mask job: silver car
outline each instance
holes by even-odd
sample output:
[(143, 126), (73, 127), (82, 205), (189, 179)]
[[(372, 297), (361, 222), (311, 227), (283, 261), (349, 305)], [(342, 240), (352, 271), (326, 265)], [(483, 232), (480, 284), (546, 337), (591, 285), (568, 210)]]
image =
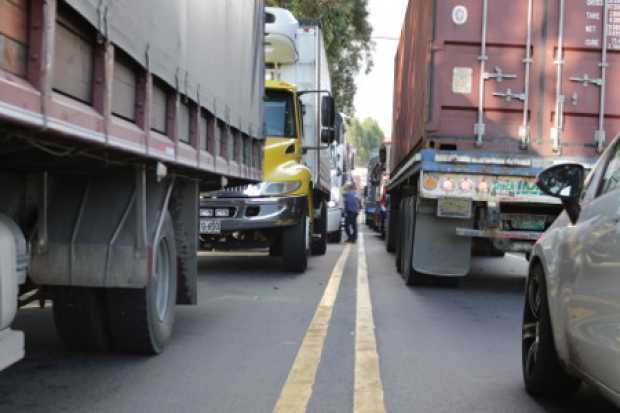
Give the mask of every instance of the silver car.
[(534, 247), (527, 281), (522, 336), (522, 366), (526, 390), (534, 396), (563, 397), (577, 391), (581, 382), (586, 381), (597, 387), (616, 404), (620, 406), (620, 138), (615, 139), (602, 156), (584, 183), (584, 168), (577, 164), (565, 164), (553, 166), (540, 174), (538, 184), (542, 191), (561, 200), (565, 210)]

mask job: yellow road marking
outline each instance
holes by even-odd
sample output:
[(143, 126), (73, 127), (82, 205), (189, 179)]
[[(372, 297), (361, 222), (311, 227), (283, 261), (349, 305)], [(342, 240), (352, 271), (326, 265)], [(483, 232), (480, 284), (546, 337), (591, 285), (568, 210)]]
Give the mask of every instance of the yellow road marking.
[(312, 321), (307, 331), (280, 395), (273, 411), (279, 413), (305, 413), (312, 394), (314, 384), (335, 302), (341, 282), (346, 262), (352, 246), (347, 245), (342, 253), (333, 270), (323, 296), (317, 308)]
[(223, 252), (217, 251), (202, 251), (197, 253), (199, 257), (265, 257), (269, 256), (269, 253), (260, 251), (261, 252), (251, 251), (242, 251), (238, 252), (234, 251), (229, 252), (221, 251)]
[(355, 340), (355, 373), (354, 396), (354, 413), (384, 413), (385, 411), (383, 387), (380, 374), (379, 356), (377, 351), (374, 322), (368, 280), (367, 265), (364, 241), (364, 236), (361, 232), (359, 238), (357, 285), (356, 329)]

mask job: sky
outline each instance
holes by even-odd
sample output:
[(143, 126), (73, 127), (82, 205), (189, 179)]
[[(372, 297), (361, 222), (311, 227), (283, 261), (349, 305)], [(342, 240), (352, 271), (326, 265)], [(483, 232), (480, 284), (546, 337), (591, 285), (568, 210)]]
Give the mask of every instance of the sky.
[(406, 11), (408, 0), (368, 0), (370, 22), (373, 27), (373, 35), (376, 46), (373, 54), (374, 62), (374, 68), (368, 76), (362, 72), (356, 77), (357, 91), (355, 99), (356, 116), (359, 118), (372, 117), (376, 119), (387, 137), (391, 135), (392, 121), (393, 84), (394, 59), (398, 44), (398, 40), (387, 40), (383, 38), (399, 38)]

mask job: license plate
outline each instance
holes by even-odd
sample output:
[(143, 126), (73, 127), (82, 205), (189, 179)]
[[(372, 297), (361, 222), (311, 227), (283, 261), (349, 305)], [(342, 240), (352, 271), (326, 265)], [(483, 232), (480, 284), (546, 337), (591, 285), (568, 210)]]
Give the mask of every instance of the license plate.
[(472, 214), (472, 201), (468, 199), (441, 198), (438, 200), (437, 213), (437, 217), (456, 218), (470, 218)]
[(510, 216), (510, 223), (511, 229), (515, 230), (528, 231), (544, 231), (546, 224), (546, 219), (543, 217)]
[(221, 222), (218, 220), (201, 220), (200, 223), (200, 233), (203, 234), (207, 234), (216, 235), (221, 233)]

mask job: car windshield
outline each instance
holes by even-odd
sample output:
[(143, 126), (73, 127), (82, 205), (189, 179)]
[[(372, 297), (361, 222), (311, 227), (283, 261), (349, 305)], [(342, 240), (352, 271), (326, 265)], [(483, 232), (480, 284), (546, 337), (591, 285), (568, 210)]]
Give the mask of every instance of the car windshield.
[(265, 114), (264, 123), (265, 135), (273, 137), (296, 137), (296, 131), (294, 117), (294, 107), (292, 95), (288, 92), (272, 91), (266, 91), (264, 110)]

